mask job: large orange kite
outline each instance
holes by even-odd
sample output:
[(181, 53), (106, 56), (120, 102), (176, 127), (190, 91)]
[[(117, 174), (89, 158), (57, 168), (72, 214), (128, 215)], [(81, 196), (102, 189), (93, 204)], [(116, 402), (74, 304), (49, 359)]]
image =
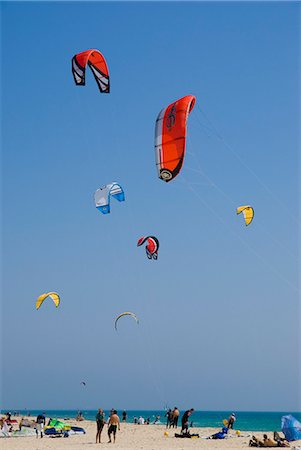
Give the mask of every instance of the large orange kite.
[(155, 136), (155, 152), (157, 169), (159, 178), (166, 182), (170, 181), (176, 177), (180, 171), (183, 163), (185, 153), (186, 141), (186, 125), (188, 116), (195, 104), (196, 100), (195, 96), (191, 95), (187, 95), (171, 104), (162, 110), (159, 114), (156, 121)]

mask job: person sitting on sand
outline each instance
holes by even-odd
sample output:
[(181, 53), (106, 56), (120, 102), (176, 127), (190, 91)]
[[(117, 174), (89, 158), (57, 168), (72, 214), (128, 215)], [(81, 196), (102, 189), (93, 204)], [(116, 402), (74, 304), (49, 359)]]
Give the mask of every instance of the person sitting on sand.
[(282, 438), (277, 431), (274, 431), (274, 441), (277, 442), (277, 446), (280, 447), (289, 447), (289, 442), (285, 439), (287, 438)]
[(84, 420), (83, 415), (81, 411), (78, 411), (78, 413), (76, 417), (76, 421), (83, 421)]
[(117, 426), (119, 431), (120, 429), (120, 420), (116, 410), (113, 410), (112, 414), (110, 416), (108, 423), (108, 433), (109, 439), (108, 443), (111, 443), (111, 436), (112, 432), (113, 434), (114, 444), (116, 439)]
[(96, 443), (101, 443), (101, 433), (103, 429), (105, 422), (105, 415), (102, 409), (100, 407), (97, 412), (96, 417), (97, 430), (96, 437)]
[(138, 425), (144, 425), (145, 421), (143, 417), (141, 415), (138, 420)]
[(252, 447), (259, 447), (263, 445), (259, 445), (261, 444), (259, 443), (264, 444), (256, 438), (257, 437), (253, 435), (250, 441), (249, 442), (249, 446)]
[(228, 432), (228, 428), (227, 427), (223, 427), (221, 431), (214, 434), (209, 437), (208, 439), (224, 439), (226, 436)]
[(262, 441), (258, 439), (254, 436), (252, 436), (252, 438), (249, 442), (249, 446), (254, 447), (278, 447), (278, 443), (273, 440), (274, 439), (268, 438), (267, 434), (264, 434), (263, 437), (263, 441)]
[(264, 434), (263, 437), (263, 441), (264, 447), (277, 447), (277, 441), (276, 443), (273, 439), (269, 438), (268, 438), (267, 434)]

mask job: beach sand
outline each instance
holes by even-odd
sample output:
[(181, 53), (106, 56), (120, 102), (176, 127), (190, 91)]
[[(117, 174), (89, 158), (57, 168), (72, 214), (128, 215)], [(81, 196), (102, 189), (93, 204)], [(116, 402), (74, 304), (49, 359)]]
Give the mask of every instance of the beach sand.
[[(67, 438), (53, 438), (46, 436), (42, 438), (30, 437), (18, 437), (0, 438), (0, 450), (46, 450), (50, 449), (57, 450), (74, 450), (96, 448), (108, 449), (110, 448), (126, 450), (196, 449), (202, 448), (211, 449), (244, 449), (248, 447), (249, 440), (252, 435), (262, 438), (263, 432), (242, 432), (240, 437), (237, 436), (235, 431), (230, 430), (230, 438), (222, 440), (190, 439), (180, 439), (174, 437), (175, 430), (171, 429), (168, 430), (169, 436), (165, 438), (164, 433), (166, 430), (165, 426), (151, 425), (138, 425), (121, 423), (121, 431), (117, 431), (116, 443), (108, 444), (107, 425), (105, 425), (102, 434), (102, 444), (95, 444), (96, 424), (92, 421), (85, 421), (77, 422), (74, 420), (67, 420), (66, 423), (77, 426), (83, 427), (86, 431), (86, 435), (74, 435)], [(200, 437), (206, 437), (220, 430), (215, 428), (196, 428), (191, 428), (191, 433), (199, 433)], [(301, 441), (296, 441), (291, 444), (291, 448), (301, 446)], [(272, 432), (268, 432), (268, 436), (272, 437)]]

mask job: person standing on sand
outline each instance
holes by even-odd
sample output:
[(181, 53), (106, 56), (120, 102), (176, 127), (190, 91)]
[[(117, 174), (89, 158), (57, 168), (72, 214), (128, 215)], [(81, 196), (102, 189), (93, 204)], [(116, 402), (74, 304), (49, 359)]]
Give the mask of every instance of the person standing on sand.
[(177, 428), (178, 422), (179, 417), (180, 413), (177, 407), (175, 407), (173, 411), (172, 427), (175, 428)]
[(122, 416), (122, 421), (125, 422), (126, 422), (127, 418), (127, 413), (124, 409), (123, 411)]
[(36, 422), (37, 423), (36, 432), (37, 438), (39, 434), (40, 431), (40, 437), (43, 438), (43, 433), (44, 427), (46, 424), (46, 420), (44, 412), (43, 414), (39, 414), (37, 417)]
[(184, 412), (182, 419), (182, 424), (181, 433), (185, 433), (184, 432), (188, 433), (188, 427), (189, 423), (188, 422), (189, 418), (194, 411), (194, 408), (191, 408), (191, 409)]
[(100, 407), (97, 412), (96, 417), (97, 430), (96, 437), (96, 443), (101, 443), (101, 433), (105, 423), (105, 415), (102, 409)]
[(234, 428), (234, 424), (236, 420), (236, 418), (235, 413), (232, 413), (229, 418), (228, 421), (228, 429), (232, 429)]
[(108, 422), (108, 433), (109, 439), (108, 443), (111, 443), (111, 436), (112, 432), (113, 434), (114, 444), (116, 439), (117, 426), (119, 431), (120, 429), (120, 420), (116, 410), (114, 410), (111, 415)]
[(172, 410), (169, 408), (165, 415), (166, 417), (166, 428), (170, 427), (168, 428), (170, 428), (172, 419)]
[(157, 424), (159, 422), (160, 418), (160, 416), (158, 415), (156, 415), (155, 420), (153, 423), (153, 424)]

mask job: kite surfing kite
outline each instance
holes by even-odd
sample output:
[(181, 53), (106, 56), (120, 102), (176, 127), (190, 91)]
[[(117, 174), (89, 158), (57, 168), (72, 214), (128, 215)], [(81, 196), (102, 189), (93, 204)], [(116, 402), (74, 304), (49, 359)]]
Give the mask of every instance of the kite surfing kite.
[(158, 174), (159, 178), (166, 182), (173, 180), (179, 173), (183, 164), (185, 153), (186, 142), (187, 120), (189, 114), (192, 110), (196, 101), (196, 97), (192, 95), (188, 95), (171, 104), (162, 110), (157, 117), (155, 131), (155, 155)]
[(38, 310), (44, 301), (45, 299), (49, 297), (54, 303), (56, 307), (58, 307), (60, 303), (60, 299), (59, 295), (55, 292), (49, 292), (39, 296), (36, 302), (36, 309)]
[(89, 66), (94, 76), (101, 93), (109, 93), (110, 91), (109, 71), (104, 57), (99, 51), (94, 49), (92, 49), (76, 54), (72, 59), (72, 72), (76, 85), (85, 86), (85, 78), (86, 66)]
[(136, 323), (139, 324), (139, 320), (138, 318), (134, 313), (130, 312), (125, 312), (121, 314), (117, 316), (117, 317), (115, 321), (115, 329), (117, 332), (117, 323), (121, 317), (128, 316), (129, 316), (135, 319)]
[(110, 213), (110, 196), (121, 202), (125, 200), (124, 192), (121, 186), (117, 182), (113, 182), (103, 187), (96, 190), (94, 194), (94, 199), (96, 208), (102, 213), (106, 214)]
[(248, 205), (246, 206), (241, 206), (237, 208), (237, 214), (243, 213), (243, 214), (245, 221), (246, 226), (247, 226), (252, 222), (254, 215), (254, 211), (252, 207)]
[(141, 237), (138, 241), (136, 246), (140, 246), (147, 242), (147, 244), (145, 248), (146, 250), (146, 254), (148, 259), (152, 259), (157, 260), (158, 256), (159, 243), (158, 239), (154, 236), (149, 236), (145, 237)]
[(86, 382), (82, 381), (81, 381), (80, 385), (86, 386)]

